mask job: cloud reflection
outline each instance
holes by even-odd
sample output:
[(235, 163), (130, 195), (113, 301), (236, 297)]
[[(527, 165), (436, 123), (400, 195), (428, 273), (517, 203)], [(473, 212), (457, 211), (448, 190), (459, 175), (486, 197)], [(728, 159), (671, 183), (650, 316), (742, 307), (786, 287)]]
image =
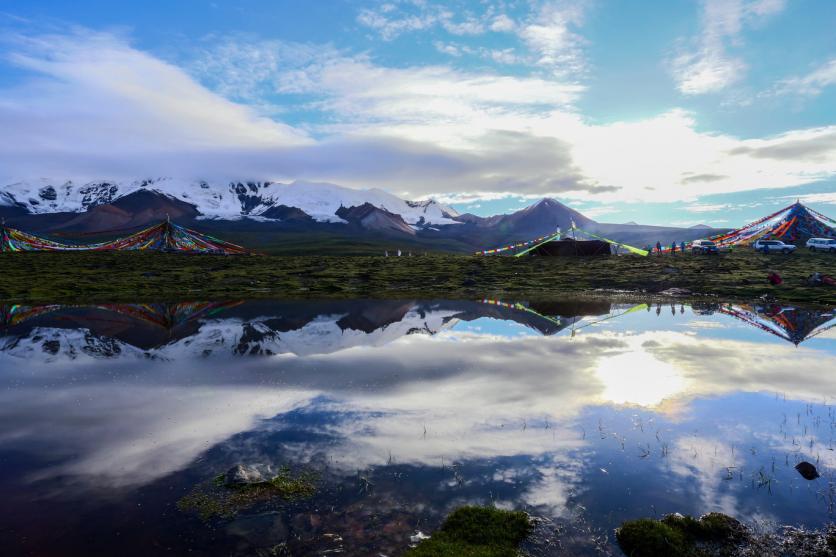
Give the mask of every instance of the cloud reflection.
[[(660, 321), (642, 312), (609, 322), (605, 328), (588, 327), (575, 336), (509, 336), (456, 328), (462, 312), (441, 306), (406, 309), (404, 319), (367, 333), (335, 327), (345, 311), (314, 318), (299, 329), (277, 333), (274, 341), (310, 349), (261, 358), (234, 358), (227, 348), (240, 345), (242, 325), (269, 321), (265, 317), (204, 320), (194, 335), (175, 341), (177, 357), (147, 359), (140, 350), (131, 358), (77, 360), (62, 366), (32, 357), (6, 367), (0, 397), (0, 447), (54, 455), (53, 464), (28, 474), (28, 482), (70, 475), (78, 481), (121, 486), (144, 484), (186, 467), (208, 449), (243, 431), (282, 427), (284, 414), (299, 409), (328, 410), (334, 420), (317, 426), (334, 440), (327, 448), (303, 441), (284, 447), (306, 460), (325, 450), (345, 474), (391, 462), (419, 466), (438, 466), (440, 462), (471, 461), (520, 456), (541, 460), (537, 481), (525, 494), (529, 504), (562, 509), (581, 474), (580, 455), (590, 445), (577, 421), (586, 410), (604, 405), (635, 405), (680, 420), (694, 399), (740, 392), (779, 392), (794, 400), (820, 400), (823, 393), (836, 393), (836, 377), (820, 371), (834, 360), (832, 348), (808, 348), (763, 341), (729, 319), (724, 329), (693, 327), (693, 315), (680, 327), (672, 316)], [(716, 494), (716, 485), (702, 476), (703, 465), (688, 457), (694, 441), (671, 444), (674, 469), (680, 476), (697, 478), (705, 504), (731, 509), (733, 503)], [(226, 356), (205, 357), (204, 336)], [(699, 317), (713, 323), (717, 317)]]

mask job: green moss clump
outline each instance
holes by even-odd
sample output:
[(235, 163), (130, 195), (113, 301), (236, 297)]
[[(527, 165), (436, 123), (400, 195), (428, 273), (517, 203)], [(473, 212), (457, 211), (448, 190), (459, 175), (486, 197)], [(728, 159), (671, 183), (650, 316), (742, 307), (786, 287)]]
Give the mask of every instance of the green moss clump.
[(244, 484), (229, 485), (225, 483), (225, 475), (221, 474), (214, 477), (210, 483), (203, 483), (195, 487), (192, 491), (177, 502), (177, 508), (184, 512), (195, 512), (202, 520), (209, 520), (213, 518), (230, 518), (238, 512), (258, 502), (273, 499), (280, 499), (290, 501), (312, 497), (316, 491), (316, 476), (309, 472), (294, 474), (289, 467), (283, 467), (276, 476), (266, 481)]
[(407, 552), (408, 557), (445, 557), (449, 556), (478, 557), (515, 557), (519, 555), (518, 546), (531, 532), (531, 523), (527, 514), (518, 511), (514, 512), (501, 510), (491, 507), (467, 506), (456, 510), (448, 516), (438, 532)]
[(625, 522), (616, 532), (616, 537), (619, 545), (626, 555), (634, 557), (649, 557), (666, 555), (673, 556), (683, 556), (694, 555), (693, 550), (682, 531), (663, 522), (651, 519), (639, 519)]
[(745, 540), (748, 534), (747, 530), (739, 521), (722, 513), (712, 512), (698, 519), (677, 514), (668, 515), (660, 520), (642, 519), (625, 522), (616, 532), (617, 541), (624, 552), (633, 557), (650, 557), (658, 555), (665, 555), (689, 557), (715, 554), (722, 549), (732, 547)]
[(743, 539), (747, 533), (745, 527), (737, 520), (727, 515), (717, 512), (713, 512), (707, 514), (700, 518), (698, 522), (699, 528), (699, 533), (694, 536), (700, 539), (711, 540), (722, 540), (735, 541)]

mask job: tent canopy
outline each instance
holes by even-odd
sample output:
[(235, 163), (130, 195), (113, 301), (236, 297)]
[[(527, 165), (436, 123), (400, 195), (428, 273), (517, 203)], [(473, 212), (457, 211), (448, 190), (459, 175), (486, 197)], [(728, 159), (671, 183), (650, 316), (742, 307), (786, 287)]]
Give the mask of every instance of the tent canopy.
[(610, 244), (600, 240), (577, 240), (566, 238), (542, 243), (530, 251), (530, 255), (547, 256), (593, 256), (602, 255), (609, 256), (611, 252)]
[(800, 203), (796, 202), (770, 215), (732, 231), (708, 238), (720, 246), (741, 245), (749, 245), (760, 239), (775, 239), (790, 243), (802, 241), (814, 237), (836, 238), (836, 221)]

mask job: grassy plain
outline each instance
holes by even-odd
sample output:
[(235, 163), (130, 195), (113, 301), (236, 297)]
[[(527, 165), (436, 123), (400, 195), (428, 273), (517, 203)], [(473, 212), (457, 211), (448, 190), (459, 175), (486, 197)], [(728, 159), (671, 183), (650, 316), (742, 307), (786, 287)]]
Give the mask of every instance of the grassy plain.
[[(813, 305), (836, 305), (836, 287), (806, 285), (806, 278), (815, 271), (836, 277), (836, 255), (801, 252), (791, 255), (763, 255), (744, 248), (733, 253), (716, 256), (635, 256), (580, 258), (537, 257), (519, 258), (431, 254), (412, 257), (257, 256), (237, 257), (131, 252), (99, 253), (0, 253), (0, 301), (22, 303), (211, 300), (265, 298), (289, 299), (314, 298), (436, 298), (469, 299), (488, 297), (509, 300), (553, 298), (568, 295), (600, 295), (616, 293), (622, 296), (651, 296), (672, 288), (688, 289), (690, 298), (715, 297), (724, 300), (750, 300), (767, 294), (781, 301)], [(777, 270), (785, 280), (782, 286), (771, 286), (765, 281), (768, 270)]]

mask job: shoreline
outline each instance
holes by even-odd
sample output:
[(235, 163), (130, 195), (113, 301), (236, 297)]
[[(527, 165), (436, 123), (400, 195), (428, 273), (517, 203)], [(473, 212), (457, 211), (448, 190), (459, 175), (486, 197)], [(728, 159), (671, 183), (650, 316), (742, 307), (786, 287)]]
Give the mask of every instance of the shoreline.
[[(836, 277), (836, 256), (830, 254), (763, 255), (747, 249), (716, 256), (677, 255), (570, 258), (566, 257), (509, 258), (436, 254), (411, 257), (263, 256), (258, 257), (167, 254), (136, 252), (81, 253), (0, 253), (0, 303), (113, 302), (254, 299), (499, 299), (504, 301), (541, 300), (569, 297), (614, 299), (628, 301), (711, 301), (716, 302), (766, 300), (806, 306), (836, 306), (836, 287), (806, 285), (806, 279), (813, 271)], [(779, 286), (770, 286), (765, 279), (769, 270), (776, 270), (785, 281)]]

